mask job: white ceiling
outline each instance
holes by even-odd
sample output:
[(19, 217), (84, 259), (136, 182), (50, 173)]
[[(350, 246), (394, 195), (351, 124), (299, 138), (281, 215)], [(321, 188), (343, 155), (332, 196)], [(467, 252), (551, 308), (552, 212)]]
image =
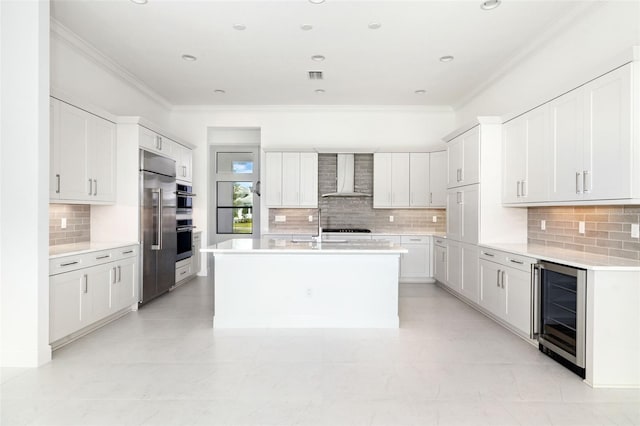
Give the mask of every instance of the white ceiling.
[[(480, 0), (418, 1), (369, 1), (327, 0), (322, 4), (312, 4), (305, 0), (219, 1), (151, 0), (145, 5), (137, 5), (128, 0), (52, 0), (51, 14), (55, 19), (119, 64), (174, 105), (458, 105), (539, 38), (553, 24), (575, 12), (585, 1), (549, 1), (503, 0), (502, 5), (491, 11), (481, 10)], [(323, 70), (326, 78), (322, 81), (310, 81), (307, 76), (308, 70)], [(443, 54), (456, 56), (453, 62), (443, 63), (438, 60)], [(182, 53), (198, 57), (194, 63), (181, 60)], [(310, 56), (319, 54), (327, 57), (324, 62), (314, 62)], [(372, 21), (383, 25), (378, 31), (367, 28)], [(246, 31), (231, 28), (236, 22), (246, 25)], [(314, 25), (311, 31), (300, 30), (301, 23)], [(224, 89), (226, 94), (215, 94), (214, 89)], [(325, 94), (315, 94), (314, 89), (325, 89)], [(425, 95), (414, 94), (419, 89), (427, 90)]]

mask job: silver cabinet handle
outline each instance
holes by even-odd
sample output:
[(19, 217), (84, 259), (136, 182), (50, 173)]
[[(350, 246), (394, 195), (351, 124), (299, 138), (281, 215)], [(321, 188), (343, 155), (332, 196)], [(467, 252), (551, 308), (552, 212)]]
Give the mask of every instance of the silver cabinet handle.
[(110, 269), (113, 273), (111, 283), (114, 284), (117, 282), (117, 277), (116, 273), (117, 273), (116, 267), (114, 267)]
[(83, 276), (84, 284), (83, 293), (88, 293), (88, 274), (84, 274)]
[[(590, 191), (590, 189), (588, 189), (587, 182), (587, 176), (589, 173), (589, 171), (588, 170), (584, 170), (583, 173), (583, 192), (586, 193)], [(589, 186), (590, 188), (590, 185)]]
[(501, 271), (499, 270), (497, 270), (497, 274), (496, 281), (497, 287), (500, 287), (500, 281)]
[(92, 179), (88, 179), (89, 183), (89, 188), (88, 195), (90, 195), (91, 196), (93, 192), (92, 187)]
[(161, 150), (162, 148), (162, 138), (160, 136), (156, 136), (156, 149)]
[(539, 304), (538, 291), (539, 285), (540, 269), (539, 265), (532, 265), (533, 275), (532, 273), (531, 292), (530, 321), (530, 339), (533, 339), (537, 337), (539, 333), (538, 326), (538, 314)]
[(57, 182), (56, 185), (56, 190), (55, 192), (59, 194), (60, 192), (60, 174), (55, 174)]
[(522, 197), (526, 197), (527, 195), (526, 185), (527, 181), (526, 180), (522, 180), (524, 181), (521, 181), (521, 195)]
[(429, 194), (429, 203), (432, 204), (433, 204), (433, 195), (431, 191)]
[(121, 266), (117, 266), (118, 270), (118, 282), (121, 282), (122, 275), (121, 273), (122, 269)]
[(459, 167), (457, 170), (457, 182), (460, 182), (461, 180), (461, 170)]
[(510, 259), (509, 258), (510, 262), (522, 265), (525, 263), (523, 261), (519, 261), (514, 259)]
[(98, 187), (97, 183), (97, 179), (94, 179), (94, 194), (92, 195), (97, 196), (97, 187)]
[(443, 250), (442, 255), (442, 262), (444, 263), (446, 261), (445, 254), (446, 254)]
[(108, 258), (112, 256), (109, 254), (105, 255), (96, 257), (96, 261), (97, 260)]
[(501, 288), (505, 289), (505, 271), (502, 271), (501, 274)]
[(122, 252), (122, 254), (128, 254), (133, 253), (133, 250), (130, 250)]
[(518, 181), (517, 184), (517, 197), (520, 197), (521, 195), (521, 181)]
[(582, 193), (581, 192), (579, 185), (580, 187), (580, 177), (581, 173), (580, 172), (576, 172), (576, 193), (578, 194)]
[(72, 265), (80, 263), (77, 261), (72, 261), (74, 262), (63, 263), (58, 266), (63, 267)]
[(187, 171), (186, 173), (187, 169), (186, 166), (182, 166), (183, 170), (183, 177), (186, 177), (187, 175)]
[(410, 241), (415, 241), (419, 242), (422, 240), (419, 238), (410, 238)]
[(490, 257), (495, 257), (495, 255), (491, 253), (483, 252), (481, 253), (483, 254)]

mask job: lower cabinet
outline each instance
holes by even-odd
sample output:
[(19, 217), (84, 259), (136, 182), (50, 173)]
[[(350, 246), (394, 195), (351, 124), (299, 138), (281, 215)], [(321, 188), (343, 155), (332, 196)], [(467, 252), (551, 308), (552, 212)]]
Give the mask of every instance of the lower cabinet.
[(137, 302), (137, 246), (107, 251), (91, 264), (92, 256), (81, 255), (74, 259), (59, 259), (59, 263), (64, 266), (73, 267), (80, 265), (86, 265), (80, 268), (50, 276), (50, 331), (49, 342), (55, 342), (97, 322), (117, 312), (133, 305)]
[(447, 247), (448, 258), (446, 262), (447, 280), (445, 283), (448, 287), (464, 296), (477, 304), (479, 300), (478, 271), (478, 250), (476, 245), (463, 243), (458, 241), (448, 240)]
[(481, 249), (479, 256), (480, 270), (480, 306), (510, 325), (524, 335), (528, 335), (530, 331), (531, 319), (531, 265), (536, 260), (516, 257), (510, 254), (486, 249)]
[(400, 280), (405, 282), (412, 281), (423, 281), (433, 276), (431, 272), (431, 236), (401, 236), (401, 246), (408, 250), (408, 253), (401, 255), (400, 270)]
[(434, 278), (441, 283), (446, 284), (447, 280), (447, 242), (442, 238), (434, 238), (434, 251), (433, 262)]

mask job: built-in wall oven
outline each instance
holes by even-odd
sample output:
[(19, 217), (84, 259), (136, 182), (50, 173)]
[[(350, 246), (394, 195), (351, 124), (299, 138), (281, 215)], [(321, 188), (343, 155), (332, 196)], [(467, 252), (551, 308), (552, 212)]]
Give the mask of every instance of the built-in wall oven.
[(179, 182), (176, 186), (176, 193), (177, 199), (176, 212), (181, 214), (190, 215), (193, 209), (193, 198), (197, 195), (192, 192), (192, 187), (187, 185), (179, 184)]
[(563, 265), (547, 262), (540, 262), (534, 266), (534, 304), (533, 333), (538, 339), (540, 351), (552, 357), (582, 377), (585, 378), (586, 334), (586, 293), (587, 279), (585, 270)]
[(176, 220), (177, 230), (177, 246), (176, 261), (183, 260), (189, 258), (193, 255), (192, 250), (192, 241), (193, 231), (195, 227), (191, 218), (179, 218)]

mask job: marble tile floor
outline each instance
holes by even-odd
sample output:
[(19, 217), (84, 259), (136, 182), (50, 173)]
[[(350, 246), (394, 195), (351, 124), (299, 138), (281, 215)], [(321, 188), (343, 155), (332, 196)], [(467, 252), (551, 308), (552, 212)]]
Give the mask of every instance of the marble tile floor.
[(52, 363), (37, 369), (2, 369), (0, 425), (328, 425), (640, 425), (640, 390), (591, 389), (575, 376), (525, 342), (434, 285), (402, 285), (400, 301), (401, 325), (400, 330), (328, 329), (212, 330), (212, 288), (206, 278), (199, 278), (137, 311), (55, 352)]

